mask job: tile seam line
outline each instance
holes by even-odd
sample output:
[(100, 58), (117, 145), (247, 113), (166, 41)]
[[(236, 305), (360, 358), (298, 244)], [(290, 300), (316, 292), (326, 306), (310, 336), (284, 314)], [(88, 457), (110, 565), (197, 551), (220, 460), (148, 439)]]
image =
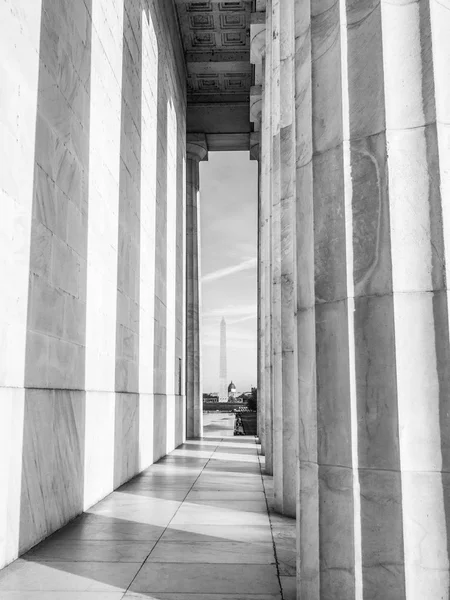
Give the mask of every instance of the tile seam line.
[(167, 525), (164, 529), (159, 537), (142, 563), (139, 569), (128, 586), (121, 600), (123, 600), (130, 591), (131, 593), (131, 587), (133, 583), (136, 579), (146, 563), (148, 559), (165, 533), (169, 527), (171, 523), (195, 485), (201, 475), (219, 446), (223, 439), (222, 438), (205, 464), (197, 477), (194, 481), (183, 499)]
[(266, 489), (263, 476), (261, 463), (259, 450), (258, 445), (255, 440), (257, 451), (258, 460), (260, 468), (260, 473), (261, 479), (266, 505), (267, 514), (268, 516), (271, 535), (276, 568), (278, 584), (279, 584), (281, 600), (285, 600), (284, 598), (284, 594), (282, 585), (276, 546), (273, 534), (273, 529), (271, 516), (268, 503)]

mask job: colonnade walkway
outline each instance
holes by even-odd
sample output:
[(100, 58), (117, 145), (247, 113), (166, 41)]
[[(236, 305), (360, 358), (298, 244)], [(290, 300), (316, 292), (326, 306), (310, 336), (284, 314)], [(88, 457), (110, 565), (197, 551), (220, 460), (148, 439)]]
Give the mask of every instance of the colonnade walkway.
[(295, 598), (295, 522), (271, 513), (271, 478), (264, 476), (255, 437), (232, 437), (233, 416), (215, 413), (206, 420), (204, 438), (187, 442), (16, 561), (0, 573), (0, 600), (113, 600), (142, 598), (160, 600), (288, 600)]

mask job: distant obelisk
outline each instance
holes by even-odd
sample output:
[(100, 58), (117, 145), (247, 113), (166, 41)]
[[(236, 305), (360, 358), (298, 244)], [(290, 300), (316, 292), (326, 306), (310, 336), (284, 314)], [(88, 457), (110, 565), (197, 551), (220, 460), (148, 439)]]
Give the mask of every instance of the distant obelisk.
[(220, 359), (219, 382), (219, 402), (228, 402), (227, 383), (227, 361), (226, 338), (226, 323), (224, 318), (222, 318), (220, 329)]

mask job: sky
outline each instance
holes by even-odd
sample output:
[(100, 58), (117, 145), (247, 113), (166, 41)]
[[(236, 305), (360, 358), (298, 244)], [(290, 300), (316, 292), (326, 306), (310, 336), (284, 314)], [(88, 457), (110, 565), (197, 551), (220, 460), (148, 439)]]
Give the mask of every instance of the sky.
[(257, 383), (257, 161), (250, 161), (249, 152), (210, 152), (208, 161), (200, 162), (200, 191), (202, 299), (202, 348), (203, 392), (218, 392), (219, 384), (220, 321), (223, 315), (227, 324), (227, 347), (228, 381), (233, 380), (239, 393), (247, 391)]

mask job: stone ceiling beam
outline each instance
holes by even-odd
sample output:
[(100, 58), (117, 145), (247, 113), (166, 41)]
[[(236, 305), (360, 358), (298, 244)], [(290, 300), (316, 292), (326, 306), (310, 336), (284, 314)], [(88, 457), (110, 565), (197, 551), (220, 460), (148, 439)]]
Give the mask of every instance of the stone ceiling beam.
[(241, 2), (237, 2), (218, 0), (176, 0), (176, 4), (191, 4), (189, 5), (196, 4), (201, 5), (205, 7), (205, 10), (207, 10), (208, 5), (213, 4), (219, 4), (219, 3), (231, 5), (238, 5), (244, 3), (252, 6), (253, 0), (241, 0)]
[(247, 112), (249, 109), (249, 94), (244, 94), (240, 95), (232, 94), (227, 95), (222, 93), (223, 94), (203, 94), (205, 95), (197, 94), (188, 94), (187, 98), (188, 100), (188, 105), (196, 105), (200, 104), (205, 105), (222, 105), (230, 103), (234, 105), (237, 104), (241, 104), (245, 103), (247, 106)]
[(202, 62), (188, 63), (187, 65), (189, 74), (220, 74), (232, 72), (236, 72), (247, 73), (251, 72), (251, 65), (249, 61), (243, 62), (233, 62), (228, 62), (220, 63)]
[(247, 102), (241, 103), (222, 103), (210, 104), (202, 103), (188, 104), (187, 119), (187, 131), (190, 132), (219, 133), (250, 133), (249, 106)]
[(248, 63), (250, 58), (250, 51), (223, 51), (213, 50), (211, 51), (200, 51), (193, 52), (189, 50), (186, 54), (186, 62), (189, 63), (228, 63), (226, 62)]

